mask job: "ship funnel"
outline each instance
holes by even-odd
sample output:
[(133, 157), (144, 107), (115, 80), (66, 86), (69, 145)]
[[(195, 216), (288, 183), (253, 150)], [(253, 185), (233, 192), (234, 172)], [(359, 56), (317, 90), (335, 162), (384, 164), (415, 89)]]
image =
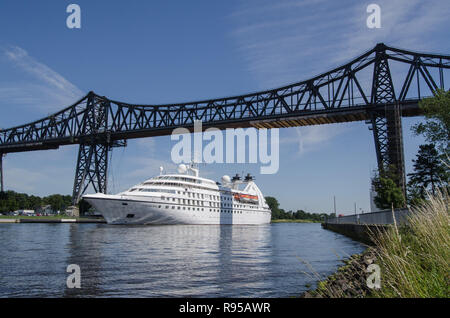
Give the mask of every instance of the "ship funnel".
[(245, 182), (249, 182), (254, 180), (254, 177), (249, 174), (251, 173), (248, 173), (245, 178)]
[(237, 174), (232, 178), (232, 182), (240, 181), (241, 179), (242, 178), (238, 175), (240, 174)]

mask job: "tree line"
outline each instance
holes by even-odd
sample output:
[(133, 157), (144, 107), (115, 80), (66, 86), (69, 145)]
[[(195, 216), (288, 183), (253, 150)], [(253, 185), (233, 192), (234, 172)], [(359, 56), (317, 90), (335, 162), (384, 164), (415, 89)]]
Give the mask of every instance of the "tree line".
[(279, 203), (277, 199), (270, 196), (265, 197), (266, 202), (269, 206), (272, 212), (271, 216), (272, 220), (281, 219), (304, 220), (308, 220), (317, 222), (321, 222), (325, 220), (325, 218), (330, 218), (335, 217), (334, 213), (329, 214), (323, 213), (320, 214), (316, 213), (309, 213), (302, 210), (298, 210), (295, 212), (291, 211), (287, 211), (287, 212), (279, 207)]
[(0, 213), (11, 212), (22, 209), (27, 210), (39, 210), (41, 207), (49, 205), (51, 210), (56, 211), (64, 211), (67, 207), (71, 206), (72, 196), (68, 195), (53, 194), (42, 198), (38, 196), (30, 195), (23, 193), (19, 193), (12, 191), (0, 192)]
[(372, 184), (373, 188), (377, 194), (374, 200), (377, 207), (381, 209), (397, 208), (404, 207), (408, 204), (413, 205), (419, 204), (427, 199), (428, 194), (435, 195), (437, 191), (447, 192), (449, 190), (450, 168), (450, 91), (438, 90), (433, 97), (425, 98), (418, 104), (425, 116), (425, 121), (412, 126), (412, 130), (415, 135), (422, 135), (427, 143), (419, 146), (416, 158), (412, 160), (413, 164), (413, 172), (407, 174), (408, 179), (407, 186), (407, 193), (405, 198), (403, 191), (398, 185), (400, 176), (396, 175), (395, 170), (395, 166), (386, 167), (385, 171), (376, 172), (372, 180)]

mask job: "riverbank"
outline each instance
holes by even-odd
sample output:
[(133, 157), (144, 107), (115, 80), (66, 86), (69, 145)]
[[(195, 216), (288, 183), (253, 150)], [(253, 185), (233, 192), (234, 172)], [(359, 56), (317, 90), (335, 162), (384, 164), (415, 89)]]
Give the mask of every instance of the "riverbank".
[(369, 265), (376, 263), (376, 254), (373, 248), (370, 247), (361, 254), (353, 254), (350, 258), (343, 261), (344, 265), (338, 268), (336, 272), (318, 283), (316, 289), (304, 292), (299, 298), (361, 298), (368, 297), (372, 290), (367, 287), (366, 278), (367, 274), (366, 272)]
[(320, 223), (320, 221), (309, 220), (301, 219), (275, 219), (270, 221), (272, 222), (270, 223)]
[[(447, 194), (439, 194), (422, 205), (414, 208), (412, 214), (405, 225), (398, 227), (395, 222), (393, 226), (383, 228), (378, 231), (372, 231), (372, 239), (374, 246), (359, 254), (351, 256), (334, 274), (319, 282), (315, 290), (308, 291), (302, 294), (302, 298), (321, 297), (341, 298), (346, 297), (371, 297), (394, 298), (402, 297), (411, 298), (450, 298), (450, 292), (449, 287), (450, 281), (448, 274), (450, 270), (450, 221), (448, 205), (449, 198)], [(379, 288), (369, 289), (367, 281), (373, 282), (371, 275), (373, 271), (368, 272), (368, 267), (372, 264), (378, 265), (380, 283)]]
[(12, 223), (107, 223), (103, 218), (89, 217), (81, 217), (59, 216), (0, 216), (0, 224), (5, 223), (9, 224)]

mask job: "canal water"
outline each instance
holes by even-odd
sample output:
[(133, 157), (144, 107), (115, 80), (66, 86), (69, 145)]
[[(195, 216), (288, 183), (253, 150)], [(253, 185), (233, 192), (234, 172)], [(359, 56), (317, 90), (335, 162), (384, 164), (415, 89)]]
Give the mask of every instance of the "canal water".
[[(320, 224), (298, 223), (280, 223), (261, 226), (219, 226), (199, 225), (147, 226), (118, 226), (103, 224), (0, 224), (0, 297), (245, 297), (286, 297), (295, 296), (315, 285), (318, 280), (332, 274), (340, 264), (342, 259), (365, 250), (361, 244), (341, 235), (322, 229)], [(66, 271), (69, 264), (79, 264), (81, 273), (81, 289), (69, 289), (65, 283), (69, 275)]]

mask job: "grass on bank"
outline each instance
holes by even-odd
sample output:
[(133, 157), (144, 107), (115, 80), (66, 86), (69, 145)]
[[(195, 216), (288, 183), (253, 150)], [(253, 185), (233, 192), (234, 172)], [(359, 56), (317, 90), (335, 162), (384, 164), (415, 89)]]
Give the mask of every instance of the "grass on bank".
[[(449, 201), (449, 193), (438, 193), (435, 197), (430, 196), (428, 201), (419, 206), (412, 208), (412, 213), (406, 225), (398, 227), (397, 224), (384, 229), (380, 228), (371, 234), (374, 245), (361, 254), (354, 255), (345, 261), (345, 265), (340, 267), (336, 273), (319, 282), (316, 289), (306, 292), (302, 297), (323, 297), (340, 298), (344, 297), (417, 298), (450, 298), (450, 221), (448, 205)], [(380, 289), (368, 289), (366, 280), (368, 276), (366, 269), (372, 263), (380, 266)]]
[(388, 231), (381, 231), (372, 236), (376, 246), (377, 263), (381, 269), (381, 289), (372, 291), (371, 296), (378, 297), (446, 297), (450, 297), (450, 222), (448, 204), (449, 197), (448, 192), (439, 193), (435, 196), (430, 196), (428, 201), (420, 206), (412, 208), (413, 212), (407, 226), (397, 227), (396, 223)]

